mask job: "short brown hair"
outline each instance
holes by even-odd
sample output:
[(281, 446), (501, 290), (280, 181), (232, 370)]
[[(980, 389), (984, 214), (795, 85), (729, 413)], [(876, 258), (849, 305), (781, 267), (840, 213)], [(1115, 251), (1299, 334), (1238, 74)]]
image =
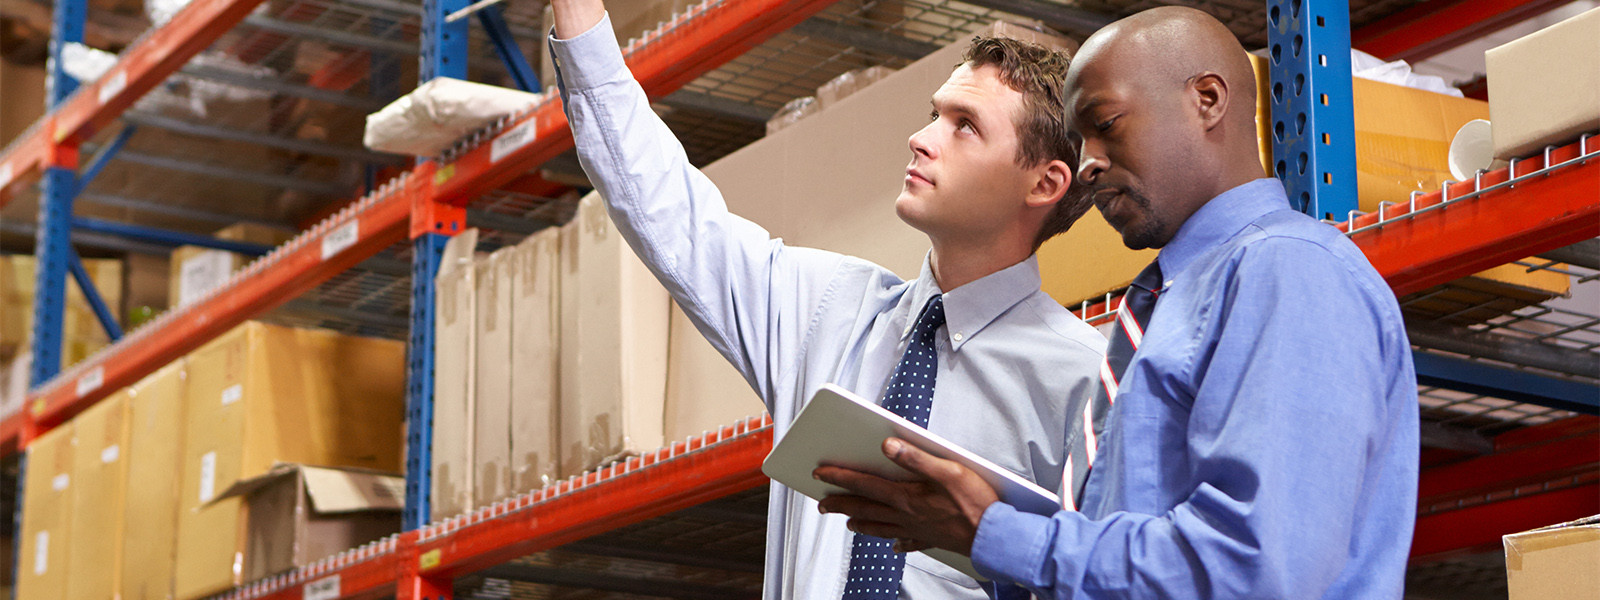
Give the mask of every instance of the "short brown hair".
[(1025, 167), (1034, 167), (1052, 160), (1062, 160), (1070, 167), (1068, 190), (1046, 219), (1033, 244), (1035, 250), (1047, 240), (1068, 230), (1089, 209), (1091, 197), (1072, 180), (1077, 167), (1076, 152), (1068, 140), (1064, 104), (1064, 82), (1071, 58), (1064, 52), (1033, 43), (1007, 37), (979, 35), (975, 37), (962, 55), (962, 63), (971, 67), (996, 66), (1004, 84), (1023, 95), (1023, 111), (1015, 124), (1019, 135), (1017, 163)]

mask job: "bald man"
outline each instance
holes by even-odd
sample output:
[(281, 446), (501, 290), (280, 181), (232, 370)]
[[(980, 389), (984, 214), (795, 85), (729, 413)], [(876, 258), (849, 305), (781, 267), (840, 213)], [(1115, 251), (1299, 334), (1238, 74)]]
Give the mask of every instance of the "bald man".
[(1096, 205), (1130, 248), (1160, 248), (1160, 255), (1130, 287), (1108, 354), (1104, 392), (1114, 401), (1077, 511), (1045, 516), (1022, 513), (1001, 502), (972, 472), (890, 439), (884, 452), (924, 480), (897, 484), (839, 468), (823, 467), (815, 473), (858, 494), (825, 499), (820, 510), (848, 514), (852, 530), (901, 540), (902, 548), (937, 546), (971, 554), (980, 573), (1051, 598), (1400, 598), (1414, 520), (1419, 451), (1416, 387), (1409, 345), (1394, 296), (1356, 247), (1338, 231), (1291, 209), (1280, 181), (1261, 178), (1253, 119), (1254, 78), (1242, 47), (1222, 24), (1198, 10), (1170, 7), (1142, 12), (1113, 24), (1086, 40), (1065, 81), (1069, 129), (1082, 158), (1076, 177), (1093, 190)]

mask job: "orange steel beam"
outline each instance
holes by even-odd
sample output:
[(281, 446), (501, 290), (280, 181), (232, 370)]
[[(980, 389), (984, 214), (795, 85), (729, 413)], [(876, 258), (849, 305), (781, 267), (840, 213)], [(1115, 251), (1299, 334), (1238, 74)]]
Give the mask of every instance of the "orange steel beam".
[(731, 426), (701, 438), (672, 444), (670, 452), (650, 453), (494, 507), (451, 521), (423, 528), (417, 549), (420, 575), (431, 578), (453, 578), (531, 554), (758, 486), (768, 481), (759, 467), (773, 445), (770, 419), (752, 419), (742, 424), (743, 433)]
[[(834, 0), (730, 0), (705, 9), (703, 13), (684, 15), (675, 27), (671, 24), (648, 34), (627, 59), (630, 69), (649, 96), (658, 97), (669, 93), (697, 77), (738, 56), (832, 4)], [(559, 97), (551, 99), (505, 130), (496, 141), (527, 134), (525, 127), (533, 129), (532, 141), (512, 151), (493, 152), (494, 143), (483, 144), (439, 169), (435, 182), (438, 201), (462, 205), (533, 170), (574, 145)]]
[(375, 599), (393, 595), (396, 590), (396, 575), (403, 560), (405, 548), (414, 548), (415, 532), (408, 532), (401, 535), (393, 551), (341, 565), (337, 559), (324, 560), (286, 574), (247, 584), (220, 596), (217, 600), (302, 600), (309, 597), (355, 599)]
[(1591, 482), (1547, 492), (1537, 492), (1459, 509), (1419, 516), (1414, 531), (1414, 539), (1410, 555), (1413, 561), (1425, 562), (1447, 558), (1459, 554), (1498, 550), (1501, 546), (1501, 536), (1593, 515), (1600, 504), (1600, 483)]
[[(1350, 236), (1400, 297), (1486, 269), (1600, 235), (1600, 157), (1520, 182), (1511, 188), (1492, 191), (1412, 218), (1398, 220)], [(1444, 198), (1438, 190), (1417, 198), (1414, 209), (1409, 203), (1386, 207), (1383, 218), (1392, 218), (1440, 204)], [(1581, 156), (1578, 143), (1551, 151), (1550, 163), (1558, 164)], [(1516, 162), (1518, 177), (1544, 167), (1543, 155)], [(1483, 174), (1480, 186), (1487, 187), (1509, 181), (1509, 168)], [(1473, 181), (1450, 185), (1450, 198), (1462, 197), (1473, 191)], [(1358, 229), (1379, 222), (1378, 213), (1357, 216), (1353, 225)], [(1600, 137), (1589, 140), (1587, 152), (1600, 150)], [(1348, 231), (1351, 223), (1340, 223), (1339, 228)]]
[(0, 159), (0, 207), (9, 201), (5, 189), (16, 183), (28, 181), (47, 164), (51, 148), (58, 145), (76, 146), (119, 117), (139, 99), (246, 17), (263, 0), (194, 0), (165, 25), (122, 53), (117, 63), (95, 82), (84, 85), (62, 105), (44, 118), (43, 126), (32, 130), (32, 138), (21, 142)]
[(410, 200), (415, 191), (398, 185), (388, 195), (377, 195), (366, 207), (340, 214), (269, 255), (273, 262), (262, 267), (248, 267), (235, 283), (190, 306), (177, 309), (164, 323), (153, 324), (148, 332), (135, 331), (105, 351), (87, 360), (30, 394), (25, 414), (43, 429), (59, 424), (111, 393), (133, 383), (241, 323), (295, 297), (406, 237), (410, 218)]

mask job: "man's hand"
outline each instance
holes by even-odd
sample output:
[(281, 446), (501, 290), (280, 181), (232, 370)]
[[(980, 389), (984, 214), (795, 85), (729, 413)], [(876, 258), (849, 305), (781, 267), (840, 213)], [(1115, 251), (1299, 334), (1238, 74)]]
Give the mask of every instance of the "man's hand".
[(891, 437), (883, 443), (884, 455), (917, 477), (913, 482), (897, 482), (841, 467), (825, 466), (814, 469), (813, 476), (821, 481), (847, 489), (853, 495), (829, 495), (818, 504), (822, 513), (841, 513), (849, 517), (848, 528), (858, 533), (896, 540), (896, 551), (908, 552), (937, 547), (969, 555), (982, 515), (998, 498), (994, 490), (975, 473), (958, 463), (938, 458)]
[(605, 14), (605, 10), (602, 0), (552, 0), (551, 5), (554, 18), (555, 33), (557, 38), (562, 40), (571, 39), (591, 29), (602, 20)]

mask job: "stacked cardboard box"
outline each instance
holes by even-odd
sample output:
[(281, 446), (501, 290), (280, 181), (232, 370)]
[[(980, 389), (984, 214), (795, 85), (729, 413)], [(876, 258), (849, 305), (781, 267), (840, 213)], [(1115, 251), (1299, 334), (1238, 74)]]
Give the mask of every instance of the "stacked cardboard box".
[(286, 463), (278, 465), (264, 475), (238, 481), (220, 496), (219, 500), (242, 498), (246, 506), (247, 526), (244, 577), (246, 581), (259, 580), (382, 538), (400, 530), (404, 496), (404, 479), (390, 474), (354, 468), (328, 468)]
[[(34, 256), (26, 255), (0, 255), (0, 359), (9, 360), (27, 349), (31, 338), (36, 273)], [(66, 282), (67, 301), (63, 319), (62, 367), (76, 363), (109, 343), (109, 339), (93, 310), (74, 281)], [(104, 302), (115, 318), (120, 312), (122, 302), (123, 266), (119, 259), (84, 259), (84, 266)]]
[(473, 264), (478, 231), (469, 229), (448, 241), (436, 278), (433, 441), (430, 504), (431, 519), (437, 520), (463, 513), (472, 509), (474, 460), (474, 419), (476, 304), (476, 270)]
[[(179, 306), (193, 301), (212, 289), (226, 282), (234, 272), (248, 264), (254, 258), (240, 254), (196, 246), (181, 246), (173, 250), (170, 260), (168, 303), (173, 306)], [(246, 223), (240, 223), (217, 231), (212, 236), (220, 240), (250, 243), (270, 247), (276, 247), (291, 239), (295, 233), (287, 230)]]
[(128, 487), (123, 508), (124, 542), (120, 572), (120, 600), (173, 600), (175, 592), (174, 580), (182, 466), (185, 443), (185, 359), (180, 359), (129, 388), (129, 419), (127, 479), (137, 484)]
[(548, 229), (530, 236), (518, 246), (512, 257), (512, 281), (513, 333), (510, 360), (511, 389), (510, 434), (513, 485), (515, 493), (536, 490), (559, 478), (558, 405), (560, 394), (558, 346), (560, 317), (559, 292), (559, 253), (561, 235), (558, 229)]
[(75, 443), (72, 474), (74, 480), (70, 507), (72, 525), (67, 546), (71, 552), (65, 565), (68, 576), (65, 597), (69, 600), (102, 600), (116, 597), (121, 588), (121, 570), (114, 567), (121, 564), (124, 550), (124, 507), (128, 485), (129, 391), (122, 389), (73, 418)]
[(23, 519), (18, 560), (16, 591), (18, 600), (65, 600), (68, 582), (67, 569), (70, 552), (72, 505), (74, 454), (74, 430), (70, 423), (45, 433), (29, 444), (27, 453), (28, 465), (24, 479)]
[(176, 598), (188, 600), (215, 593), (243, 582), (246, 519), (239, 498), (219, 499), (222, 492), (239, 480), (266, 473), (279, 462), (358, 467), (394, 472), (400, 469), (400, 440), (404, 406), (404, 344), (395, 341), (345, 336), (328, 331), (280, 327), (250, 322), (214, 340), (188, 356), (185, 390), (185, 429), (177, 547)]

